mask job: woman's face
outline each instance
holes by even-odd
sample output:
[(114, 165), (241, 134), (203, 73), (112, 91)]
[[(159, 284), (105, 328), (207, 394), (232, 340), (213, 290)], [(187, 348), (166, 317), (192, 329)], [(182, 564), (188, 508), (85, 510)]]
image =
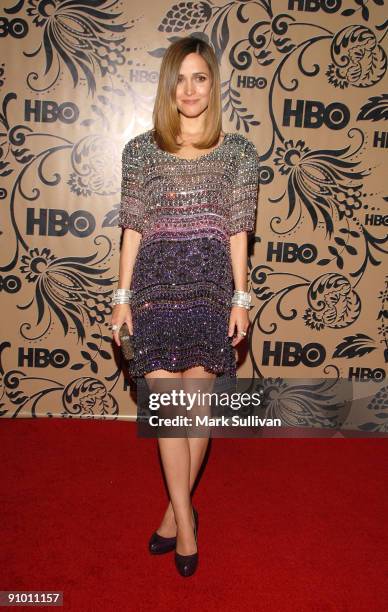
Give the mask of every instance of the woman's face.
[(201, 55), (193, 52), (187, 55), (181, 63), (176, 90), (176, 103), (179, 111), (184, 115), (188, 117), (195, 117), (201, 114), (207, 107), (209, 103), (211, 87), (211, 77), (208, 65)]

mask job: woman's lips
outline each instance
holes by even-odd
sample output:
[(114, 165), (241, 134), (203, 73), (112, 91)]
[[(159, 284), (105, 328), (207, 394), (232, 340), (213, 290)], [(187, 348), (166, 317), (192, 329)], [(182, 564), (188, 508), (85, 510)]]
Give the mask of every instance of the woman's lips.
[(198, 102), (198, 100), (184, 100), (183, 102), (186, 104), (194, 104)]

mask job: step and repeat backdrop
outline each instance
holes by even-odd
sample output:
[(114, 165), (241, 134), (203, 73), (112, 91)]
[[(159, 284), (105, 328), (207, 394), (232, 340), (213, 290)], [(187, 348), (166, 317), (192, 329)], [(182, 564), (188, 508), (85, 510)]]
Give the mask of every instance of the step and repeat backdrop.
[[(264, 379), (264, 385), (277, 384), (270, 411), (292, 425), (317, 423), (315, 411), (330, 405), (330, 386), (337, 381), (350, 381), (356, 391), (350, 428), (366, 432), (388, 432), (386, 371), (388, 359), (387, 316), (388, 174), (387, 9), (383, 0), (285, 0), (172, 2), (92, 0), (0, 0), (0, 52), (1, 346), (1, 417), (135, 418), (136, 406), (133, 381), (127, 378), (119, 349), (113, 345), (110, 327), (112, 290), (117, 286), (121, 229), (117, 226), (120, 196), (122, 146), (132, 137), (152, 127), (152, 112), (162, 57), (170, 43), (184, 36), (201, 37), (213, 46), (222, 73), (223, 131), (242, 133), (256, 145), (261, 163), (257, 225), (248, 256), (253, 305), (249, 338), (238, 347), (239, 379)], [(311, 395), (296, 385), (302, 379), (328, 380)]]

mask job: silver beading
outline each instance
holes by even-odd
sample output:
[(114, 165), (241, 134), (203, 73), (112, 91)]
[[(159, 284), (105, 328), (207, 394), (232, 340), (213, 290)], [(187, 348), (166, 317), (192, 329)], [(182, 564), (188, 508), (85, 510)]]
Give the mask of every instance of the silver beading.
[(133, 292), (132, 290), (123, 288), (118, 288), (113, 291), (112, 303), (113, 305), (122, 304), (130, 304)]
[(251, 307), (251, 296), (249, 292), (247, 292), (239, 290), (234, 290), (234, 293), (232, 299), (232, 306), (240, 306), (246, 308), (248, 311)]

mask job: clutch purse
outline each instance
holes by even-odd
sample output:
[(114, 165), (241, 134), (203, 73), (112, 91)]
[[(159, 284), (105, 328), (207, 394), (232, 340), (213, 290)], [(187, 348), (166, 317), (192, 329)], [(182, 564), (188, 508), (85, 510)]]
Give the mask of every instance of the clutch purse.
[(120, 346), (122, 354), (126, 360), (131, 360), (134, 356), (134, 348), (133, 335), (130, 334), (127, 324), (123, 323), (119, 331)]

